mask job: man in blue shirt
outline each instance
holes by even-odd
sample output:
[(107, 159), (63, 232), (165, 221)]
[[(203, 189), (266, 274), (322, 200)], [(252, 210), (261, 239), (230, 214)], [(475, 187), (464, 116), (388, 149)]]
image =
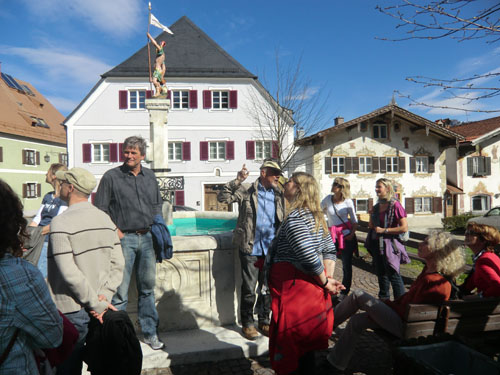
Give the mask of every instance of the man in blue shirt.
[[(243, 184), (249, 173), (245, 166), (237, 173), (237, 178), (227, 183), (217, 197), (220, 202), (229, 204), (237, 202), (239, 206), (239, 213), (238, 222), (233, 234), (233, 244), (239, 249), (242, 277), (240, 311), (243, 335), (248, 339), (255, 340), (258, 336), (254, 321), (254, 305), (258, 316), (259, 328), (263, 334), (267, 336), (269, 332), (269, 320), (271, 299), (269, 293), (262, 293), (262, 287), (264, 283), (262, 267), (255, 266), (262, 264), (277, 229), (283, 220), (285, 209), (283, 192), (277, 185), (282, 172), (277, 162), (272, 160), (265, 160), (260, 169), (260, 176), (252, 185)], [(255, 303), (257, 293), (257, 303)]]

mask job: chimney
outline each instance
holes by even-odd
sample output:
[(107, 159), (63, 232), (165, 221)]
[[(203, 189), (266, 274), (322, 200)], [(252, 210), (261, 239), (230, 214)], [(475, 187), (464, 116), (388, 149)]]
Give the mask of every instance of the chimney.
[(344, 118), (339, 116), (340, 117), (336, 117), (334, 120), (334, 122), (335, 126), (336, 126), (343, 123), (344, 122)]

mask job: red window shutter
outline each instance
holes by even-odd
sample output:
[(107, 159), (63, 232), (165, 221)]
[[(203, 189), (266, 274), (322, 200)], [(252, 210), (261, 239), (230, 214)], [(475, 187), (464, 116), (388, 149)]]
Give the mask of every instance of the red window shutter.
[(177, 205), (181, 205), (181, 206), (185, 205), (184, 195), (184, 191), (182, 190), (178, 190), (174, 192), (175, 196), (175, 204)]
[(279, 146), (278, 141), (272, 141), (272, 158), (277, 159), (279, 155)]
[(22, 184), (22, 196), (23, 198), (27, 198), (27, 184)]
[(40, 165), (40, 152), (37, 151), (35, 155), (36, 157), (36, 165)]
[(119, 93), (119, 109), (127, 109), (128, 107), (128, 91), (126, 90), (120, 90)]
[(171, 100), (171, 90), (167, 90), (167, 99), (170, 100)]
[(234, 141), (227, 141), (226, 144), (226, 159), (229, 160), (234, 160)]
[(118, 144), (116, 143), (112, 143), (108, 146), (110, 146), (110, 162), (117, 162), (118, 160)]
[(41, 184), (37, 184), (36, 189), (37, 187), (37, 197), (41, 197)]
[(211, 91), (209, 90), (204, 90), (203, 93), (203, 109), (211, 109), (212, 107), (212, 100)]
[(91, 192), (91, 203), (94, 204), (94, 202), (96, 194), (94, 191), (92, 194)]
[(249, 160), (254, 160), (255, 158), (255, 141), (253, 141), (249, 140), (251, 141), (246, 141), (246, 159)]
[(208, 142), (204, 141), (203, 141), (201, 142), (200, 143), (200, 160), (203, 161), (208, 160)]
[(229, 108), (232, 109), (236, 109), (238, 106), (238, 100), (237, 91), (235, 90), (231, 90), (229, 93)]
[(193, 108), (193, 109), (198, 107), (197, 98), (197, 90), (190, 90), (189, 93), (189, 108)]
[(183, 142), (182, 145), (182, 160), (191, 160), (191, 149), (190, 142)]
[(146, 99), (151, 99), (152, 97), (152, 95), (153, 91), (151, 90), (146, 90)]
[(91, 163), (92, 159), (91, 154), (91, 144), (87, 143), (82, 144), (83, 164), (84, 163)]
[(123, 143), (119, 143), (118, 146), (118, 160), (121, 162), (123, 162), (125, 159), (123, 152)]

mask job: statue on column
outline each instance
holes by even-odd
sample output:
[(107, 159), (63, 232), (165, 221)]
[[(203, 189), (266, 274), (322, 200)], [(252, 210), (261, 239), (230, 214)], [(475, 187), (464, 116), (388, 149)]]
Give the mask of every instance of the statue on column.
[(156, 56), (153, 73), (151, 79), (152, 82), (155, 87), (155, 92), (154, 97), (157, 97), (163, 94), (167, 94), (167, 89), (165, 85), (165, 81), (164, 76), (166, 70), (165, 63), (165, 53), (164, 48), (166, 45), (166, 41), (161, 41), (160, 46), (153, 37), (148, 33), (146, 34), (156, 48)]

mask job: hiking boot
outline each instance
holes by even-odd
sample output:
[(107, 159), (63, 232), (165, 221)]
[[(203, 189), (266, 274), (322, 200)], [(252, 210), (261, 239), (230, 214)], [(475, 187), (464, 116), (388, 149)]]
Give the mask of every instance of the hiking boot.
[(164, 347), (164, 343), (160, 341), (157, 335), (155, 335), (148, 338), (144, 338), (144, 343), (148, 344), (153, 350), (158, 350), (163, 348)]
[(269, 337), (269, 331), (270, 327), (269, 324), (261, 323), (259, 323), (259, 329), (263, 335)]
[(254, 341), (259, 335), (255, 327), (253, 326), (249, 327), (243, 327), (242, 329), (243, 335), (246, 339)]

